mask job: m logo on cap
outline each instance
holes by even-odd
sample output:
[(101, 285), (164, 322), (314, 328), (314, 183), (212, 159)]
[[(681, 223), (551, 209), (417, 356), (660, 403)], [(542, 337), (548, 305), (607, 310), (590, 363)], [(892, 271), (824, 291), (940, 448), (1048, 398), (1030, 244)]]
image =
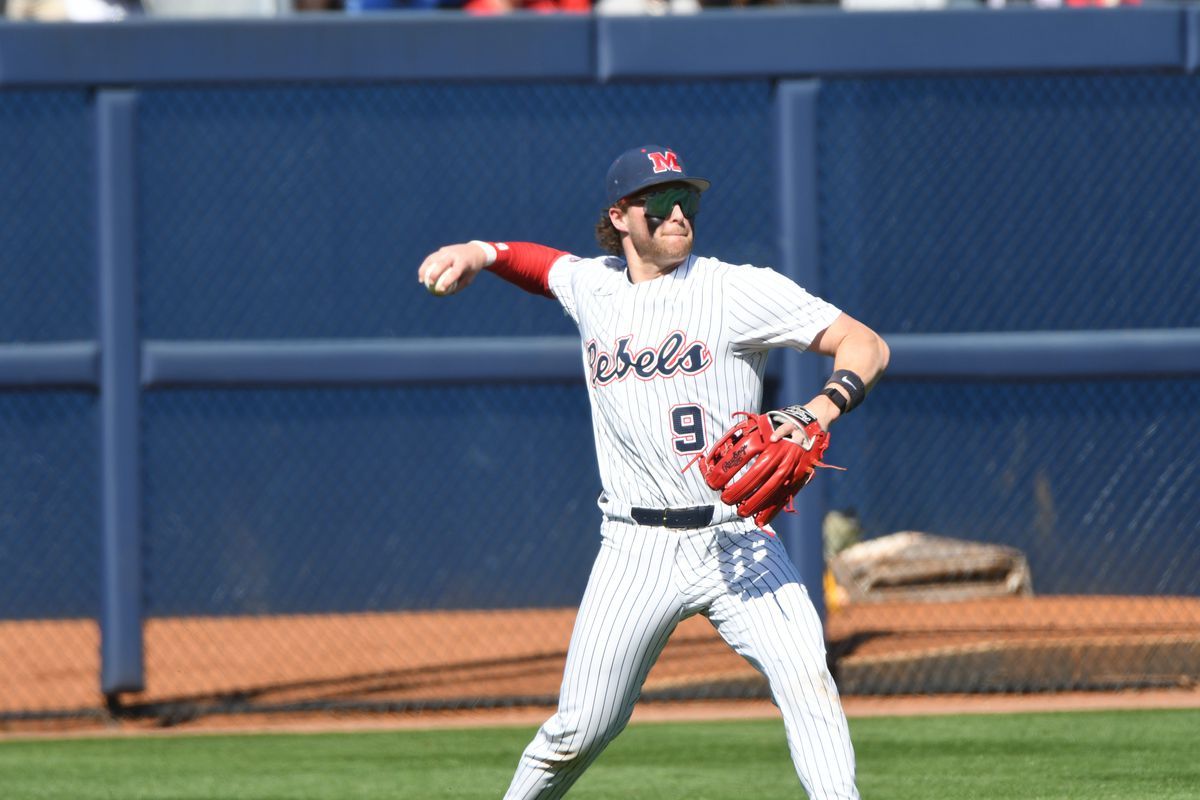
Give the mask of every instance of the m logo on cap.
[(652, 163), (654, 173), (660, 173), (669, 171), (682, 173), (682, 168), (676, 155), (673, 151), (668, 150), (664, 153), (660, 152), (651, 152), (646, 154)]

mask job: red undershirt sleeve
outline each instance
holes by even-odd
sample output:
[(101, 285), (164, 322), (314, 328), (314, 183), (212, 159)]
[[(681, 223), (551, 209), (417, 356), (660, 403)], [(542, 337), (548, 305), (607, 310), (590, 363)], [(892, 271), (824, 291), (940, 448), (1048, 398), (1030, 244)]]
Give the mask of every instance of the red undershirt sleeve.
[(551, 266), (562, 256), (567, 255), (566, 251), (557, 250), (540, 244), (525, 242), (488, 242), (473, 240), (473, 243), (481, 247), (488, 256), (487, 268), (498, 276), (529, 292), (549, 297), (554, 297), (548, 286), (548, 278)]

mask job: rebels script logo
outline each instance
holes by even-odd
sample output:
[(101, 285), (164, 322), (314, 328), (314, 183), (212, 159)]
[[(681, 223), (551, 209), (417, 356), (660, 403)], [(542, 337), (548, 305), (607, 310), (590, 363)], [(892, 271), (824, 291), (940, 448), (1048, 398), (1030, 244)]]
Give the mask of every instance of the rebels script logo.
[(700, 373), (712, 364), (712, 356), (706, 345), (701, 341), (688, 342), (683, 331), (673, 331), (655, 348), (648, 347), (633, 353), (630, 345), (633, 335), (618, 338), (615, 350), (611, 353), (600, 351), (596, 340), (587, 342), (586, 351), (592, 386), (602, 386), (624, 379), (632, 374), (642, 380), (650, 380), (658, 377), (671, 378), (678, 374), (693, 375)]

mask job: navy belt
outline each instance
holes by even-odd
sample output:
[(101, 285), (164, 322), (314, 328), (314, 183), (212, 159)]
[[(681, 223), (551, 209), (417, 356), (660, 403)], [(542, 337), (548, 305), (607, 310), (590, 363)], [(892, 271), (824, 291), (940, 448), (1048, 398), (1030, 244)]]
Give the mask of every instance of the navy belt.
[(630, 509), (630, 517), (640, 525), (678, 529), (704, 528), (710, 525), (713, 519), (714, 507), (709, 505), (700, 507), (656, 509), (634, 507)]

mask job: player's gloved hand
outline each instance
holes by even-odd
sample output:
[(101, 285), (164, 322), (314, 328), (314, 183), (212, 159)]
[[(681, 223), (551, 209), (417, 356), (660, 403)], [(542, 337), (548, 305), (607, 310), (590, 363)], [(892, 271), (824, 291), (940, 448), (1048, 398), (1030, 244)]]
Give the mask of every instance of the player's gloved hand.
[[(829, 436), (815, 416), (801, 405), (762, 414), (738, 413), (744, 418), (725, 433), (709, 452), (698, 460), (708, 487), (721, 491), (721, 502), (736, 506), (738, 515), (753, 518), (760, 527), (767, 525), (812, 478), (816, 467), (830, 466), (820, 462), (829, 442)], [(793, 431), (790, 436), (773, 440), (774, 433), (781, 428)]]

